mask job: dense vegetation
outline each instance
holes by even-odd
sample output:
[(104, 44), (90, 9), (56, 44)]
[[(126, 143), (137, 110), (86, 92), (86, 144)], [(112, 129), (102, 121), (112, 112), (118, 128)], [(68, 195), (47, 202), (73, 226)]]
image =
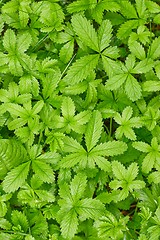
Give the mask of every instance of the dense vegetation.
[(0, 176), (0, 240), (66, 240), (110, 240), (160, 240), (160, 102), (160, 27), (160, 6), (159, 1), (141, 0), (81, 0), (74, 1), (56, 0), (13, 0), (9, 1), (1, 0), (0, 27)]

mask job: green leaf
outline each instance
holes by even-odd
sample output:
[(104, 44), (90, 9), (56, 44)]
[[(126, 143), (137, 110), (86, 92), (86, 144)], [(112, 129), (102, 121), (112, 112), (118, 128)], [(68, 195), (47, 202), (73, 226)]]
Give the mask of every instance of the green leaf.
[(159, 81), (155, 81), (149, 80), (151, 81), (145, 81), (142, 86), (143, 90), (143, 91), (152, 92), (160, 91), (160, 82)]
[(72, 117), (75, 115), (75, 107), (74, 103), (70, 97), (64, 97), (61, 108), (62, 114), (63, 116), (67, 118)]
[(150, 184), (153, 183), (157, 184), (160, 183), (160, 172), (158, 171), (154, 172), (152, 172), (148, 177), (148, 181)]
[(69, 62), (72, 57), (74, 48), (74, 41), (72, 40), (68, 42), (64, 45), (63, 46), (60, 51), (59, 56), (60, 56), (60, 60), (65, 63), (65, 64)]
[(150, 152), (151, 148), (150, 145), (144, 142), (133, 142), (132, 145), (134, 148), (140, 151), (148, 153), (146, 152)]
[(141, 44), (136, 41), (129, 41), (129, 48), (132, 54), (134, 54), (137, 58), (141, 60), (145, 59), (145, 51)]
[(75, 152), (75, 153), (70, 154), (63, 158), (60, 163), (60, 167), (65, 168), (70, 168), (74, 166), (78, 163), (80, 163), (80, 161), (85, 160), (85, 162), (87, 157), (85, 151), (83, 154), (79, 152)]
[(80, 215), (80, 219), (83, 219), (83, 221), (88, 218), (95, 219), (96, 219), (103, 215), (104, 211), (104, 206), (101, 202), (100, 200), (88, 198), (84, 198), (86, 199), (82, 199), (79, 203), (77, 208), (76, 209), (79, 215)]
[(24, 34), (20, 34), (17, 39), (17, 50), (21, 53), (25, 52), (29, 47), (31, 43), (32, 40), (30, 34), (28, 33), (22, 33)]
[(87, 148), (88, 153), (97, 143), (100, 137), (102, 130), (102, 117), (99, 111), (95, 110), (97, 111), (94, 111), (92, 116), (87, 126), (86, 132), (85, 135), (85, 140)]
[(85, 152), (84, 148), (79, 144), (81, 143), (78, 143), (75, 139), (67, 137), (65, 137), (64, 140), (64, 145), (65, 143), (64, 150), (65, 152), (80, 153)]
[(74, 30), (81, 40), (83, 42), (89, 47), (94, 50), (98, 52), (99, 52), (99, 47), (97, 34), (95, 30), (91, 24), (86, 18), (81, 15), (77, 14), (78, 15), (73, 15), (72, 20), (71, 19), (72, 25)]
[(0, 218), (4, 217), (6, 215), (8, 208), (7, 210), (6, 202), (5, 204), (2, 200), (0, 203)]
[(124, 237), (124, 233), (126, 232), (127, 227), (126, 225), (129, 219), (127, 218), (129, 217), (117, 219), (114, 214), (110, 213), (111, 212), (106, 212), (105, 216), (103, 216), (99, 219), (95, 221), (94, 225), (96, 228), (98, 232), (98, 237), (101, 239), (110, 239), (110, 238), (118, 240), (122, 239)]
[(121, 10), (120, 10), (123, 15), (129, 19), (133, 18), (137, 18), (137, 14), (135, 9), (133, 5), (128, 1), (121, 1), (120, 4)]
[(118, 31), (117, 36), (120, 40), (121, 38), (121, 40), (126, 38), (129, 37), (132, 31), (132, 29), (133, 29), (137, 28), (138, 24), (138, 20), (129, 20), (127, 21), (123, 24), (121, 25)]
[(129, 99), (133, 101), (133, 102), (136, 101), (141, 98), (142, 94), (141, 92), (142, 92), (141, 86), (140, 85), (136, 79), (130, 74), (129, 74), (126, 80), (125, 89), (125, 91)]
[(0, 53), (0, 66), (2, 66), (8, 63), (8, 58), (7, 54), (5, 54), (1, 52)]
[(146, 9), (146, 3), (145, 5), (146, 1), (144, 0), (136, 0), (136, 7), (139, 17), (142, 18), (144, 17)]
[(86, 10), (90, 8), (91, 9), (95, 7), (95, 4), (91, 2), (94, 2), (93, 1), (89, 2), (91, 1), (85, 0), (78, 0), (76, 1), (75, 1), (71, 3), (67, 6), (67, 9), (69, 13), (80, 12), (84, 10)]
[(43, 180), (43, 182), (52, 183), (54, 182), (54, 174), (52, 168), (47, 164), (46, 163), (39, 160), (34, 160), (32, 163), (32, 167), (34, 171), (39, 177), (39, 178)]
[(9, 193), (12, 192), (16, 191), (18, 188), (22, 187), (27, 177), (29, 171), (30, 163), (31, 162), (28, 162), (24, 163), (13, 169), (8, 173), (4, 180), (2, 184), (4, 191)]
[(100, 52), (104, 50), (109, 45), (112, 34), (111, 35), (112, 30), (112, 26), (109, 20), (103, 20), (98, 30), (98, 40), (99, 44)]
[(128, 76), (127, 74), (122, 73), (117, 75), (116, 75), (108, 79), (106, 83), (106, 89), (111, 90), (115, 90), (121, 87), (122, 85), (126, 80)]
[(90, 153), (96, 155), (94, 154), (105, 156), (114, 156), (119, 155), (126, 151), (127, 149), (127, 144), (121, 141), (107, 141), (109, 142), (98, 145), (91, 150)]
[(155, 154), (153, 152), (149, 152), (143, 160), (142, 165), (142, 171), (145, 173), (149, 173), (153, 167), (155, 162)]
[(153, 67), (153, 61), (150, 57), (149, 59), (147, 58), (141, 61), (135, 66), (131, 72), (132, 73), (138, 74), (142, 73), (146, 73), (150, 71)]
[(124, 179), (124, 177), (126, 174), (126, 170), (124, 166), (119, 162), (117, 161), (113, 161), (112, 164), (112, 169), (113, 173), (118, 180), (120, 180)]
[(15, 53), (16, 49), (16, 37), (14, 31), (10, 29), (6, 29), (8, 30), (6, 31), (3, 39), (3, 44), (5, 49), (9, 52)]
[(72, 65), (69, 69), (66, 76), (65, 76), (63, 80), (67, 83), (67, 82), (71, 85), (73, 85), (82, 81), (88, 77), (91, 71), (95, 68), (98, 63), (99, 56), (97, 54), (93, 54), (91, 55), (87, 55), (79, 59), (74, 63)]
[(11, 219), (13, 224), (13, 225), (18, 227), (20, 226), (23, 232), (24, 231), (26, 233), (29, 227), (28, 221), (26, 217), (23, 213), (18, 211), (19, 210), (16, 210), (12, 211)]
[(0, 139), (0, 179), (3, 179), (8, 172), (13, 168), (17, 166), (28, 159), (27, 153), (25, 149), (22, 144), (14, 139)]
[(65, 216), (64, 216), (62, 221), (61, 222), (61, 228), (62, 236), (67, 239), (72, 239), (77, 231), (78, 227), (78, 223), (77, 214), (73, 208), (72, 210), (65, 214)]
[(89, 157), (88, 158), (95, 162), (100, 169), (105, 171), (110, 172), (111, 168), (110, 166), (110, 162), (104, 157), (98, 156), (100, 155), (89, 154)]
[(159, 57), (160, 57), (160, 37), (156, 38), (155, 38), (152, 43), (148, 53), (148, 57), (153, 58), (151, 59), (155, 59)]
[(148, 7), (149, 12), (154, 13), (159, 13), (160, 11), (160, 5), (159, 7), (158, 3), (151, 1), (148, 0), (146, 3), (147, 9)]
[(70, 191), (72, 196), (75, 201), (75, 199), (77, 200), (81, 198), (83, 194), (87, 184), (87, 180), (85, 175), (83, 174), (77, 174), (72, 181), (70, 187)]

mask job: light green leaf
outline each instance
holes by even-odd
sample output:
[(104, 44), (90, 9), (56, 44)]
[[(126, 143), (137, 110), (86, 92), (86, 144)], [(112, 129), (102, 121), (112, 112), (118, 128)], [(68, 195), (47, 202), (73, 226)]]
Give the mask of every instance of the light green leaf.
[(5, 204), (2, 200), (0, 203), (0, 218), (4, 217), (6, 215), (8, 208), (7, 210), (6, 202)]
[(0, 179), (3, 179), (8, 172), (13, 168), (17, 166), (28, 159), (26, 150), (25, 149), (23, 145), (18, 141), (14, 139), (0, 139)]
[(85, 175), (83, 174), (77, 174), (72, 181), (70, 186), (70, 190), (71, 194), (74, 199), (79, 200), (82, 196), (87, 185), (87, 180)]
[(73, 15), (72, 20), (71, 20), (73, 28), (76, 33), (80, 38), (82, 42), (84, 42), (87, 46), (96, 51), (99, 52), (99, 47), (97, 34), (95, 30), (91, 24), (86, 18), (81, 15), (77, 14), (78, 15)]
[(141, 60), (145, 59), (145, 51), (141, 44), (136, 41), (129, 41), (129, 48), (132, 54), (134, 54), (137, 58)]
[(94, 2), (92, 5), (92, 1), (90, 4), (90, 1), (86, 0), (78, 0), (73, 2), (68, 5), (67, 10), (69, 13), (80, 12), (84, 10), (91, 9), (95, 7), (95, 6)]
[(150, 80), (152, 81), (145, 81), (142, 86), (143, 90), (143, 91), (152, 92), (160, 91), (160, 81), (154, 81)]
[(132, 73), (137, 74), (142, 73), (146, 73), (148, 72), (153, 68), (154, 64), (152, 59), (150, 57), (149, 59), (147, 58), (141, 61), (135, 66), (131, 72)]
[(4, 35), (3, 42), (4, 47), (8, 52), (15, 53), (16, 51), (16, 37), (14, 31), (10, 29), (7, 29)]
[[(107, 57), (102, 54), (102, 60), (104, 69), (107, 74), (108, 77), (110, 78), (114, 76), (120, 74), (118, 73), (123, 73), (121, 69), (121, 67), (119, 63)], [(118, 79), (117, 80), (118, 82)]]
[(101, 134), (102, 128), (102, 117), (100, 112), (96, 110), (97, 111), (94, 111), (92, 116), (89, 122), (88, 123), (85, 135), (85, 141), (86, 143), (88, 153), (94, 146), (95, 146), (99, 139)]
[(19, 51), (21, 53), (25, 52), (29, 47), (31, 43), (32, 39), (31, 40), (31, 36), (28, 32), (26, 33), (21, 34), (18, 36), (17, 43), (17, 51)]
[(43, 182), (52, 183), (54, 182), (54, 174), (52, 168), (47, 164), (46, 163), (39, 160), (35, 160), (33, 161), (32, 162), (32, 166), (33, 170), (39, 177), (39, 178), (43, 180)]
[(115, 90), (121, 87), (122, 85), (126, 80), (128, 76), (127, 74), (122, 73), (117, 75), (116, 75), (108, 79), (106, 83), (106, 89), (111, 90)]
[(77, 215), (74, 209), (71, 210), (67, 213), (64, 215), (63, 220), (62, 220), (60, 225), (61, 227), (62, 236), (66, 239), (72, 239), (77, 231), (78, 227), (78, 220)]
[(64, 80), (67, 84), (68, 81), (68, 84), (73, 85), (80, 82), (87, 78), (90, 74), (90, 72), (94, 70), (94, 69), (98, 63), (99, 56), (97, 55), (99, 54), (93, 54), (91, 55), (87, 55), (79, 59), (74, 63), (72, 65), (69, 69), (66, 76), (65, 75)]
[(11, 219), (13, 224), (18, 227), (19, 226), (21, 227), (22, 231), (27, 232), (29, 226), (27, 218), (23, 213), (17, 210), (13, 210), (15, 211), (12, 211)]
[[(137, 163), (131, 163), (131, 164), (128, 168), (126, 172), (126, 174), (125, 179), (129, 182), (131, 182), (137, 177), (139, 169), (138, 171), (138, 168)], [(136, 188), (135, 186), (134, 188)]]
[(90, 153), (90, 154), (106, 156), (115, 156), (121, 154), (127, 150), (127, 144), (121, 141), (107, 141), (109, 142), (98, 145), (91, 150)]
[(60, 51), (59, 56), (60, 56), (60, 60), (65, 63), (65, 64), (69, 62), (72, 57), (74, 48), (74, 40), (72, 40), (70, 41), (63, 45), (63, 46)]
[(93, 157), (90, 153), (89, 158), (92, 158), (99, 168), (102, 170), (109, 172), (111, 171), (111, 167), (110, 162), (104, 157), (98, 156), (94, 155), (96, 156), (93, 155)]
[(112, 26), (110, 21), (108, 20), (103, 20), (99, 28), (98, 33), (98, 37), (100, 52), (104, 50), (109, 45), (112, 34), (111, 35), (112, 30)]
[(149, 50), (148, 57), (153, 58), (151, 59), (155, 59), (159, 57), (160, 57), (160, 37), (156, 38), (153, 40), (153, 41)]
[(86, 154), (78, 153), (80, 152), (77, 152), (70, 154), (63, 158), (60, 163), (60, 165), (59, 163), (60, 167), (65, 168), (70, 168), (74, 166), (78, 163), (80, 163), (80, 161), (85, 160), (86, 162), (86, 156), (87, 158)]
[(146, 10), (146, 3), (145, 5), (146, 1), (144, 0), (136, 0), (136, 7), (138, 14), (140, 18), (143, 18)]
[(2, 66), (8, 63), (8, 58), (7, 54), (5, 54), (1, 52), (0, 53), (0, 66)]
[(141, 98), (142, 94), (141, 91), (142, 93), (141, 87), (137, 80), (130, 74), (129, 74), (126, 81), (125, 87), (125, 91), (129, 99), (133, 101), (136, 101)]
[(124, 39), (130, 36), (130, 35), (132, 31), (132, 29), (133, 29), (137, 28), (138, 24), (138, 20), (129, 20), (125, 22), (125, 23), (121, 25), (118, 31), (117, 36), (119, 39)]
[(40, 112), (43, 107), (44, 103), (43, 100), (39, 100), (41, 101), (37, 101), (35, 105), (33, 106), (32, 113), (34, 115)]
[(13, 169), (8, 173), (4, 180), (2, 184), (4, 191), (9, 193), (12, 192), (16, 191), (17, 189), (23, 185), (27, 177), (29, 170), (30, 164), (29, 160), (28, 162), (24, 163)]
[(16, 76), (22, 76), (23, 74), (23, 70), (21, 65), (16, 55), (10, 54), (8, 55), (9, 65), (9, 69), (12, 74)]
[(143, 160), (142, 165), (142, 171), (145, 173), (149, 173), (153, 167), (155, 162), (155, 153), (153, 152), (149, 152)]
[(159, 13), (160, 11), (160, 5), (159, 7), (158, 3), (151, 1), (147, 0), (149, 1), (146, 1), (146, 5), (149, 11), (149, 12), (154, 13)]
[(157, 172), (152, 172), (148, 177), (148, 181), (150, 184), (153, 183), (157, 184), (160, 183), (160, 171), (155, 171)]
[(62, 113), (63, 117), (67, 118), (72, 117), (75, 115), (75, 106), (73, 100), (69, 97), (64, 97), (63, 100), (61, 108)]
[(83, 199), (78, 203), (78, 207), (76, 209), (79, 215), (80, 215), (80, 219), (83, 219), (83, 221), (88, 218), (95, 219), (96, 219), (103, 215), (105, 209), (103, 204), (102, 204), (100, 200), (88, 198), (84, 199)]
[(126, 170), (124, 166), (119, 162), (117, 161), (113, 161), (112, 164), (112, 169), (113, 173), (118, 180), (123, 180), (126, 175)]
[(121, 10), (120, 10), (123, 15), (129, 19), (133, 18), (137, 18), (137, 14), (135, 9), (133, 5), (128, 1), (121, 1), (120, 4)]
[(64, 150), (66, 152), (78, 153), (85, 152), (84, 148), (79, 144), (81, 143), (79, 143), (74, 139), (66, 136), (64, 139), (64, 145), (65, 143)]
[(132, 145), (135, 149), (140, 150), (138, 151), (146, 152), (146, 153), (151, 151), (151, 149), (150, 145), (144, 142), (133, 142)]
[[(123, 123), (128, 121), (131, 117), (133, 113), (133, 111), (132, 107), (128, 106), (123, 110), (122, 115)], [(115, 122), (116, 120), (116, 115), (115, 117)]]

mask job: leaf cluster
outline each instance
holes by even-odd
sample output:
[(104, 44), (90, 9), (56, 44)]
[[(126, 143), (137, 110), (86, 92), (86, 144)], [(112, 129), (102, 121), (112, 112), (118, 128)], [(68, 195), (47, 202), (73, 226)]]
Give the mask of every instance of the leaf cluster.
[(158, 0), (77, 0), (73, 1), (57, 0), (5, 0), (0, 3), (0, 152), (0, 239), (17, 240), (81, 240), (85, 239), (100, 240), (107, 239), (120, 240), (124, 239), (155, 240), (160, 239), (160, 133), (160, 100), (159, 96), (160, 86), (160, 31), (158, 25), (160, 21), (160, 5)]

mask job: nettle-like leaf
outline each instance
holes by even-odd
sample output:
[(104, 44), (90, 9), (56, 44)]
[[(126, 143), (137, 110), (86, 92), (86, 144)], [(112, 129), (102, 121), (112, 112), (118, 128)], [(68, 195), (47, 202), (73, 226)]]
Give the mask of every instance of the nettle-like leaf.
[(48, 32), (52, 31), (53, 29), (60, 30), (62, 29), (62, 23), (64, 19), (64, 14), (62, 9), (60, 5), (59, 4), (55, 2), (45, 1), (46, 2), (42, 2), (40, 17), (40, 21), (45, 25), (42, 27), (43, 31)]
[(134, 148), (135, 148), (140, 151), (146, 153), (146, 155), (143, 160), (142, 165), (142, 171), (146, 173), (149, 173), (154, 166), (157, 170), (159, 170), (160, 152), (160, 147), (159, 145), (156, 137), (154, 137), (151, 142), (151, 145), (147, 144), (149, 143), (141, 142), (135, 142), (132, 144)]
[(129, 106), (125, 108), (122, 113), (122, 117), (119, 113), (115, 113), (114, 115), (114, 119), (120, 126), (116, 129), (116, 133), (115, 134), (117, 139), (121, 139), (123, 135), (129, 139), (134, 140), (136, 140), (136, 135), (133, 130), (132, 128), (138, 128), (142, 127), (142, 121), (140, 117), (132, 117), (133, 113), (133, 111), (132, 107)]
[(127, 57), (125, 67), (123, 64), (118, 74), (114, 75), (107, 80), (106, 84), (106, 88), (109, 90), (115, 90), (125, 84), (125, 91), (127, 95), (130, 100), (135, 101), (141, 98), (142, 94), (142, 90), (140, 85), (136, 78), (131, 74), (138, 74), (145, 73), (152, 69), (153, 65), (153, 61), (150, 59), (145, 59), (137, 63), (136, 64), (135, 58), (132, 54)]
[(22, 1), (18, 2), (14, 0), (10, 0), (12, 1), (9, 1), (2, 6), (2, 11), (3, 17), (7, 24), (9, 24), (11, 27), (16, 28), (22, 29), (26, 27), (28, 27), (27, 26), (29, 19), (29, 14), (31, 10), (30, 6), (31, 2), (30, 0), (28, 1)]
[[(32, 104), (31, 101), (27, 101), (29, 102), (23, 104), (23, 107), (17, 104), (13, 103), (8, 103), (7, 106), (7, 110), (11, 115), (13, 119), (9, 122), (8, 127), (11, 130), (15, 130), (16, 135), (23, 141), (21, 142), (26, 142), (30, 137), (30, 144), (32, 144), (34, 140), (34, 134), (37, 134), (41, 128), (41, 126), (39, 122), (39, 117), (38, 113), (40, 112), (43, 107), (44, 103), (41, 99), (40, 101), (37, 101), (35, 105), (32, 108)], [(24, 126), (27, 124), (29, 126)]]
[(59, 194), (61, 198), (59, 201), (60, 209), (58, 213), (58, 217), (60, 221), (62, 235), (63, 237), (68, 239), (72, 239), (78, 230), (79, 220), (83, 221), (88, 218), (95, 219), (96, 219), (103, 214), (104, 208), (103, 204), (98, 200), (89, 198), (83, 198), (83, 194), (86, 187), (87, 181), (86, 176), (83, 174), (77, 174), (72, 181), (69, 188), (66, 184), (61, 185), (60, 188)]
[(9, 60), (4, 64), (8, 64), (10, 72), (14, 75), (17, 76), (22, 76), (23, 72), (23, 69), (30, 71), (30, 69), (28, 69), (28, 64), (30, 61), (30, 60), (29, 56), (25, 53), (24, 52), (28, 49), (30, 45), (32, 40), (30, 34), (28, 33), (24, 33), (20, 35), (20, 34), (16, 36), (13, 30), (9, 29), (4, 33), (3, 43), (4, 47), (8, 53), (9, 54), (2, 54), (1, 52), (1, 57), (4, 57)]
[(122, 238), (127, 230), (127, 225), (126, 225), (129, 219), (126, 216), (125, 218), (121, 217), (118, 219), (111, 213), (110, 212), (106, 212), (105, 216), (102, 217), (98, 220), (96, 220), (94, 225), (98, 232), (98, 236), (103, 239), (107, 239), (108, 237), (113, 238), (118, 240), (122, 239)]
[(106, 156), (112, 156), (122, 154), (127, 149), (127, 145), (123, 142), (119, 141), (109, 141), (105, 143), (101, 143), (97, 145), (98, 141), (100, 138), (102, 130), (102, 119), (101, 115), (99, 111), (94, 111), (89, 122), (88, 123), (86, 130), (85, 137), (86, 149), (78, 142), (75, 139), (67, 137), (64, 140), (64, 151), (70, 153), (70, 154), (64, 157), (61, 161), (60, 166), (63, 168), (69, 168), (74, 166), (78, 164), (80, 168), (84, 168), (88, 167), (91, 168), (95, 168), (95, 163), (101, 169), (105, 170), (106, 171), (110, 171), (110, 164), (108, 160), (107, 161)]
[(97, 54), (94, 54), (86, 56), (79, 58), (81, 59), (76, 60), (69, 69), (66, 76), (65, 76), (63, 80), (67, 83), (69, 81), (70, 84), (73, 85), (82, 81), (88, 77), (91, 71), (95, 69), (98, 63), (99, 56)]
[(129, 193), (131, 193), (135, 190), (137, 189), (141, 189), (145, 187), (145, 182), (141, 180), (135, 180), (138, 174), (138, 167), (136, 163), (132, 163), (127, 170), (120, 162), (116, 161), (113, 161), (112, 164), (112, 170), (114, 175), (116, 179), (111, 181), (109, 185), (112, 189), (117, 190), (120, 188), (123, 190), (119, 190), (119, 196), (117, 200), (115, 201), (120, 201), (128, 197)]
[(89, 47), (97, 52), (99, 52), (99, 47), (98, 38), (97, 34), (95, 30), (88, 20), (80, 15), (74, 15), (72, 18), (72, 25), (74, 30), (81, 40), (83, 42)]
[(12, 192), (16, 191), (17, 189), (23, 185), (27, 177), (29, 170), (30, 165), (30, 161), (26, 162), (18, 166), (10, 171), (5, 178), (2, 184), (4, 191), (9, 193)]
[(20, 94), (19, 86), (16, 83), (12, 82), (10, 82), (8, 87), (8, 91), (5, 89), (0, 89), (0, 101), (4, 103), (13, 103), (22, 104), (27, 102), (31, 100), (31, 95), (29, 94)]
[(83, 133), (85, 128), (84, 123), (85, 125), (88, 121), (90, 117), (90, 111), (83, 111), (75, 115), (75, 110), (76, 112), (75, 106), (73, 100), (69, 97), (64, 97), (61, 108), (62, 116), (62, 117), (59, 116), (55, 117), (55, 128), (59, 128), (63, 130), (61, 131), (66, 131), (68, 134), (72, 130), (78, 133)]

